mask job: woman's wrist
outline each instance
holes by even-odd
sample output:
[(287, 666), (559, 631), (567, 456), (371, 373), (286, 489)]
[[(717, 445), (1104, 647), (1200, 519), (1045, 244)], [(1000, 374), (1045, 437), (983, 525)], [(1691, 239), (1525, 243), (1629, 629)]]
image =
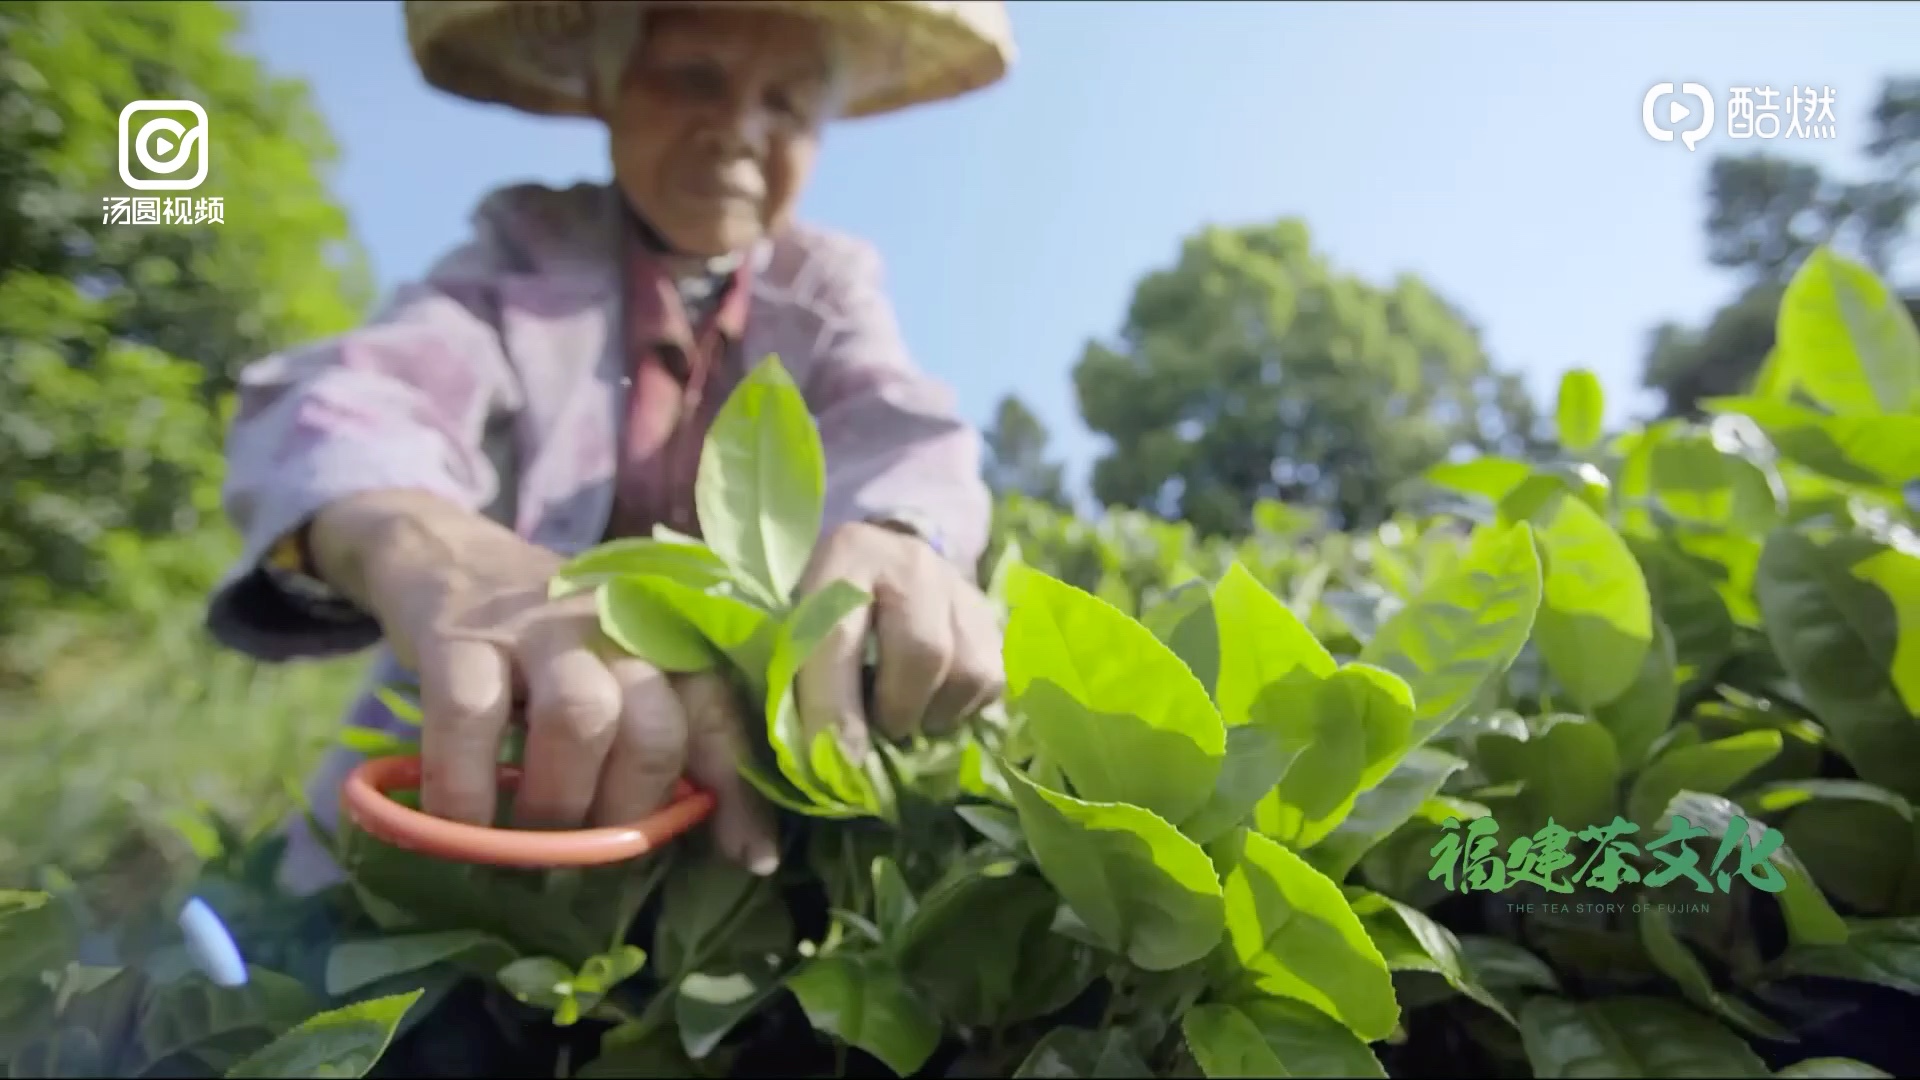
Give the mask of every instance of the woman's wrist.
[(333, 502), (316, 514), (307, 527), (307, 548), (315, 576), (364, 610), (379, 615), (378, 597), (390, 594), (397, 583), (435, 567), (449, 567), (456, 559), (447, 535), (470, 522), (474, 512), (426, 492), (406, 490), (361, 493)]

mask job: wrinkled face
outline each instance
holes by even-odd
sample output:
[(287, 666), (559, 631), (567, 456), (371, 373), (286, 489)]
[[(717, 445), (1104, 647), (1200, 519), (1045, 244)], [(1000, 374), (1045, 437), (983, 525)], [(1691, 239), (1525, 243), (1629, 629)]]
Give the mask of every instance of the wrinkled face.
[(610, 127), (615, 179), (633, 206), (679, 251), (712, 258), (741, 250), (781, 227), (788, 220), (815, 159), (820, 127), (831, 104), (828, 42), (814, 22), (776, 12), (715, 8), (658, 9), (648, 16), (642, 36), (605, 118)]

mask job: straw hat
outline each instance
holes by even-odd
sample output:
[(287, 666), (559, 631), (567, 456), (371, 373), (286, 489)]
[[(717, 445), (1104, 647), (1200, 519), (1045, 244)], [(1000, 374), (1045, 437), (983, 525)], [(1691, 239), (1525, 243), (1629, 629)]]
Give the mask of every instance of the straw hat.
[[(429, 85), (477, 101), (504, 104), (536, 114), (590, 116), (590, 47), (596, 10), (613, 6), (601, 0), (405, 0), (404, 11), (411, 51)], [(866, 116), (949, 98), (989, 85), (1003, 76), (1014, 55), (1010, 23), (1002, 0), (704, 0), (713, 3), (781, 11), (825, 22), (838, 34), (852, 68), (850, 93), (842, 117)], [(649, 7), (698, 6), (698, 0), (650, 0)]]

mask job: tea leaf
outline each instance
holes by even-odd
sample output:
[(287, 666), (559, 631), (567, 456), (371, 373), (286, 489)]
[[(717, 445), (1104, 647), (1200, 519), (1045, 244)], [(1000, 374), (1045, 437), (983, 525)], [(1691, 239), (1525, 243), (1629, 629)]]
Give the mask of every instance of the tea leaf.
[(1379, 783), (1410, 748), (1415, 704), (1406, 683), (1386, 670), (1355, 662), (1317, 680), (1301, 670), (1282, 682), (1269, 685), (1254, 705), (1254, 722), (1276, 731), (1295, 754), (1285, 775), (1256, 811), (1256, 827), (1268, 835), (1305, 849), (1328, 835), (1350, 812), (1359, 794)]
[(951, 1025), (999, 1029), (1059, 1010), (1079, 995), (1098, 974), (1102, 960), (1094, 949), (1052, 931), (1052, 921), (1060, 900), (1044, 881), (1025, 873), (1008, 876), (966, 875), (939, 902), (922, 909), (899, 941), (901, 970)]
[(695, 591), (703, 591), (728, 581), (727, 565), (712, 550), (700, 543), (647, 538), (621, 538), (602, 543), (567, 561), (556, 573), (550, 584), (549, 595), (554, 598), (593, 588), (615, 579), (636, 577), (663, 578)]
[(1223, 721), (1230, 726), (1249, 722), (1251, 709), (1262, 691), (1298, 669), (1323, 678), (1332, 674), (1336, 662), (1293, 613), (1236, 561), (1232, 564), (1213, 591), (1213, 605), (1218, 628), (1220, 667), (1215, 696)]
[(1209, 1078), (1298, 1076), (1387, 1078), (1387, 1074), (1366, 1043), (1339, 1022), (1319, 1011), (1286, 999), (1251, 1000), (1237, 1005), (1211, 1004), (1192, 1007), (1182, 1019), (1182, 1034), (1203, 1074)]
[(1783, 973), (1871, 983), (1920, 996), (1920, 915), (1896, 918), (1852, 920), (1843, 942), (1792, 947), (1779, 961)]
[[(1775, 894), (1781, 905), (1792, 941), (1806, 945), (1834, 945), (1847, 940), (1847, 928), (1792, 850), (1782, 843), (1767, 859), (1783, 878), (1785, 886)], [(1673, 797), (1666, 810), (1666, 818), (1677, 817), (1703, 831), (1715, 848), (1734, 827), (1735, 818), (1745, 818), (1745, 843), (1756, 849), (1763, 838), (1764, 826), (1731, 800), (1715, 794), (1684, 791)], [(1738, 870), (1737, 856), (1730, 854), (1721, 872)], [(1709, 869), (1704, 863), (1699, 869), (1704, 873)]]
[(1799, 532), (1781, 528), (1767, 538), (1753, 586), (1774, 652), (1830, 735), (1835, 746), (1861, 778), (1912, 799), (1920, 799), (1920, 772), (1910, 764), (1920, 760), (1920, 724), (1902, 701), (1895, 674), (1902, 636), (1895, 605), (1886, 593), (1858, 576), (1859, 567), (1889, 549), (1859, 537), (1847, 537), (1823, 545)]
[(1892, 1075), (1858, 1060), (1836, 1057), (1806, 1059), (1783, 1068), (1774, 1073), (1776, 1080), (1882, 1080), (1890, 1080)]
[(1519, 1016), (1525, 1052), (1537, 1078), (1561, 1078), (1585, 1076), (1662, 1076), (1769, 1077), (1768, 1068), (1742, 1040), (1717, 1022), (1670, 999), (1622, 996), (1581, 1002), (1543, 996), (1528, 1001)]
[(1590, 506), (1559, 491), (1553, 491), (1529, 507), (1525, 501), (1502, 503), (1502, 514), (1532, 522), (1545, 555), (1544, 595), (1533, 637), (1554, 676), (1583, 708), (1591, 709), (1619, 697), (1635, 680), (1653, 637), (1651, 600), (1641, 569), (1621, 537)]
[(512, 948), (494, 936), (476, 931), (458, 930), (380, 937), (337, 944), (328, 954), (325, 977), (327, 994), (342, 997), (388, 978), (411, 973), (439, 963), (454, 961), (463, 967), (491, 973), (514, 959)]
[(708, 432), (698, 468), (695, 498), (702, 537), (733, 573), (773, 607), (784, 607), (803, 575), (820, 535), (824, 498), (825, 471), (823, 446), (806, 402), (777, 357), (769, 356), (753, 368), (729, 395)]
[(1380, 782), (1360, 793), (1349, 812), (1333, 830), (1304, 853), (1309, 862), (1335, 880), (1344, 880), (1369, 849), (1415, 816), (1424, 802), (1436, 794), (1448, 778), (1468, 766), (1465, 760), (1429, 747), (1419, 747), (1400, 760)]
[(1116, 1028), (1098, 1032), (1076, 1027), (1056, 1027), (1043, 1036), (1013, 1073), (1013, 1080), (1150, 1080), (1154, 1073), (1135, 1048), (1127, 1032)]
[(1866, 415), (1920, 411), (1920, 337), (1899, 295), (1885, 285), (1866, 266), (1837, 255), (1824, 246), (1815, 250), (1795, 272), (1780, 303), (1776, 351), (1789, 381), (1834, 412)]
[(1439, 976), (1459, 992), (1494, 1012), (1507, 1022), (1517, 1026), (1517, 1020), (1500, 1000), (1477, 982), (1462, 957), (1460, 943), (1452, 932), (1415, 908), (1364, 889), (1348, 891), (1354, 909), (1392, 971), (1425, 971)]
[(697, 672), (710, 670), (718, 660), (702, 632), (679, 613), (674, 604), (662, 598), (644, 578), (617, 578), (600, 584), (596, 596), (601, 631), (624, 651), (645, 661), (664, 672)]
[(863, 773), (851, 767), (829, 732), (822, 730), (810, 742), (795, 702), (793, 681), (820, 642), (837, 623), (871, 601), (869, 596), (849, 583), (837, 581), (805, 598), (777, 627), (767, 677), (766, 719), (769, 739), (782, 773), (797, 789), (824, 807), (850, 807), (874, 814), (882, 806)]
[(1397, 674), (1410, 686), (1416, 706), (1416, 721), (1410, 740), (1417, 745), (1446, 725), (1476, 697), (1487, 680), (1507, 670), (1529, 637), (1541, 596), (1540, 564), (1529, 529), (1524, 524), (1477, 529), (1470, 549), (1450, 573), (1422, 591), (1409, 605), (1390, 618), (1361, 652), (1360, 659)]
[(1178, 656), (1210, 695), (1214, 693), (1220, 669), (1221, 655), (1219, 635), (1209, 587), (1205, 581), (1191, 580), (1176, 587), (1159, 601), (1144, 611), (1140, 621), (1159, 640)]
[(715, 648), (727, 656), (752, 685), (760, 686), (770, 661), (776, 622), (767, 612), (743, 600), (720, 591), (701, 591), (667, 578), (639, 578), (631, 586), (648, 593), (697, 630)]
[(417, 991), (372, 999), (314, 1015), (233, 1067), (225, 1075), (230, 1078), (258, 1078), (282, 1080), (319, 1076), (355, 1078), (364, 1076), (384, 1052), (407, 1011), (417, 1002), (423, 992)]
[(897, 970), (879, 956), (838, 954), (814, 957), (787, 980), (813, 1027), (870, 1053), (902, 1077), (915, 1073), (937, 1046), (942, 1031), (937, 1017), (922, 1003)]
[(1031, 735), (1086, 800), (1142, 806), (1171, 821), (1181, 821), (1207, 801), (1225, 753), (1225, 730), (1204, 690), (1183, 663), (1140, 624), (1100, 600), (1036, 571), (1020, 568), (1010, 583), (1011, 614), (1003, 645), (1009, 698), (1025, 712)]
[(1669, 749), (1657, 756), (1651, 764), (1634, 779), (1628, 803), (1628, 817), (1649, 829), (1656, 829), (1665, 823), (1663, 814), (1670, 801), (1683, 789), (1717, 795), (1726, 792), (1780, 754), (1784, 742), (1778, 731), (1752, 731), (1725, 738)]
[(1556, 409), (1556, 424), (1560, 441), (1566, 449), (1578, 453), (1589, 449), (1600, 439), (1604, 417), (1604, 392), (1598, 379), (1592, 372), (1584, 369), (1574, 369), (1565, 373), (1559, 385)]
[(1220, 941), (1224, 917), (1222, 888), (1206, 852), (1153, 812), (1130, 805), (1087, 802), (1040, 787), (1017, 769), (1005, 767), (1024, 832), (1041, 871), (1073, 911), (1105, 945), (1128, 956), (1138, 967), (1155, 971), (1177, 968), (1206, 955)]
[(1239, 862), (1225, 879), (1226, 921), (1230, 948), (1253, 988), (1264, 994), (1301, 1000), (1334, 1017), (1368, 1041), (1387, 1038), (1399, 1021), (1399, 1012), (1387, 963), (1336, 884), (1288, 849), (1257, 833), (1246, 833)]

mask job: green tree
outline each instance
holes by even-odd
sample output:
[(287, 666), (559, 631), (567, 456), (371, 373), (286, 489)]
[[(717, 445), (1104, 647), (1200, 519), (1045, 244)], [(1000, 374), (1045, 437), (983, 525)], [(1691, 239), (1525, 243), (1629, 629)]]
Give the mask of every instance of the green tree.
[(1388, 514), (1397, 487), (1461, 446), (1523, 454), (1539, 443), (1542, 419), (1517, 377), (1492, 370), (1473, 326), (1417, 278), (1403, 275), (1384, 289), (1339, 272), (1312, 250), (1305, 225), (1287, 219), (1267, 226), (1207, 229), (1185, 241), (1177, 264), (1140, 281), (1116, 344), (1089, 343), (1073, 374), (1084, 420), (1113, 444), (1093, 469), (1093, 493), (1102, 501), (1184, 518), (1207, 534), (1247, 529), (1255, 501), (1264, 497), (1325, 507), (1344, 526), (1367, 526)]
[(984, 433), (987, 454), (983, 467), (984, 480), (996, 496), (1017, 493), (1060, 507), (1067, 505), (1062, 465), (1045, 457), (1050, 434), (1044, 424), (1018, 396), (1010, 394), (1003, 397), (996, 409), (993, 422)]
[[(1817, 166), (1764, 153), (1717, 158), (1710, 167), (1705, 227), (1710, 263), (1733, 273), (1741, 292), (1697, 330), (1669, 322), (1654, 329), (1642, 367), (1642, 384), (1663, 394), (1666, 416), (1697, 416), (1700, 399), (1742, 392), (1773, 347), (1775, 315), (1788, 278), (1813, 249), (1824, 244), (1856, 255), (1884, 277), (1889, 277), (1908, 243), (1913, 209), (1920, 200), (1920, 77), (1888, 80), (1872, 112), (1873, 130), (1866, 147), (1867, 168), (1860, 179), (1848, 180), (1828, 175)], [(1920, 317), (1920, 297), (1912, 297), (1908, 306)]]
[[(37, 610), (114, 599), (162, 586), (203, 589), (224, 551), (225, 532), (216, 516), (222, 425), (219, 409), (241, 364), (290, 343), (343, 329), (357, 319), (367, 295), (364, 261), (322, 175), (335, 150), (301, 83), (272, 77), (240, 49), (241, 14), (207, 2), (0, 2), (0, 462), (0, 634)], [(191, 197), (223, 199), (224, 222), (189, 225), (105, 224), (104, 198), (130, 195), (117, 166), (118, 113), (137, 99), (187, 99), (206, 109), (212, 134), (208, 179)]]

